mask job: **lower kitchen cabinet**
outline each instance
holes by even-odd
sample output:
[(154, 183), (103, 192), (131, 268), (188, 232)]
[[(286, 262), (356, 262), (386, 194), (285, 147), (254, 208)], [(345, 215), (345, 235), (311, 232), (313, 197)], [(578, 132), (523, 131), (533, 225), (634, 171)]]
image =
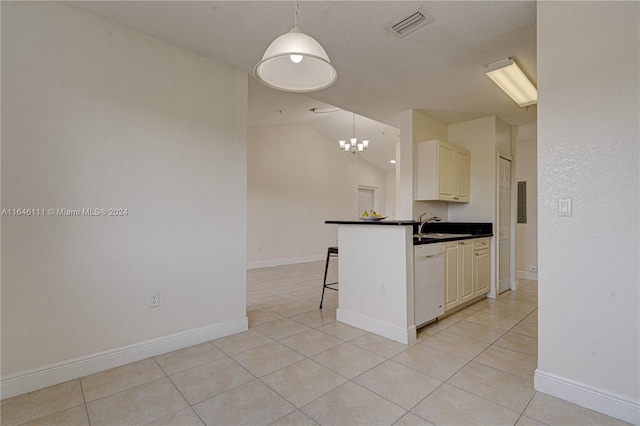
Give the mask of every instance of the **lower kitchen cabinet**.
[(464, 240), (445, 243), (445, 310), (452, 308), (474, 297), (473, 276), (473, 244), (472, 240)]
[(490, 261), (489, 238), (482, 238), (476, 240), (472, 239), (445, 243), (445, 311), (451, 309), (488, 292), (490, 287)]
[(451, 242), (445, 244), (445, 311), (460, 304), (461, 298), (461, 294), (458, 281), (459, 277), (458, 246), (457, 242)]
[(474, 294), (483, 294), (488, 292), (490, 288), (490, 252), (488, 248), (484, 248), (479, 250), (474, 250), (473, 264), (474, 274)]

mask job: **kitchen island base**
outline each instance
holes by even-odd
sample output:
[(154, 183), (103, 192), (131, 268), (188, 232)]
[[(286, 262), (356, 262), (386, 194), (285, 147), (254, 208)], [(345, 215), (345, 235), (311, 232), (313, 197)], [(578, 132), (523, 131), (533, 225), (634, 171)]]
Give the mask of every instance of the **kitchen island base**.
[(340, 252), (339, 270), (340, 284), (339, 301), (336, 317), (338, 321), (357, 327), (404, 344), (413, 343), (416, 339), (416, 329), (414, 321), (413, 230), (413, 221), (405, 223), (390, 223), (386, 226), (376, 223), (338, 224), (338, 244)]
[(336, 317), (337, 321), (356, 327), (392, 340), (406, 344), (410, 344), (416, 341), (417, 332), (415, 325), (407, 328), (400, 327), (372, 318), (338, 308), (336, 312)]

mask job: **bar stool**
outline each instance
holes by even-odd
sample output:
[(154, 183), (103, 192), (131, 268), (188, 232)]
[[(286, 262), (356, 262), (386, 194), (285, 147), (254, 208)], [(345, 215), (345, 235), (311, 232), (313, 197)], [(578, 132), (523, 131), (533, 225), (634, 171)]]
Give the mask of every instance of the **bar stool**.
[(338, 289), (330, 286), (338, 285), (338, 281), (331, 283), (327, 283), (327, 275), (330, 258), (333, 257), (338, 258), (338, 246), (329, 247), (327, 253), (323, 283), (323, 287), (322, 296), (319, 308), (322, 309), (325, 289), (330, 289), (338, 292)]

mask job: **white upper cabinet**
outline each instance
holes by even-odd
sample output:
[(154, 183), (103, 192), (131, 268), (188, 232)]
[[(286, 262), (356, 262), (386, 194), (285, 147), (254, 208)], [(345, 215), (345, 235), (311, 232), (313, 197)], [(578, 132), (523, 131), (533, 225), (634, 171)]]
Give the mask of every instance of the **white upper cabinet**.
[(454, 202), (469, 202), (470, 196), (470, 155), (468, 151), (442, 141), (432, 140), (417, 144), (416, 200), (422, 201), (435, 200)]

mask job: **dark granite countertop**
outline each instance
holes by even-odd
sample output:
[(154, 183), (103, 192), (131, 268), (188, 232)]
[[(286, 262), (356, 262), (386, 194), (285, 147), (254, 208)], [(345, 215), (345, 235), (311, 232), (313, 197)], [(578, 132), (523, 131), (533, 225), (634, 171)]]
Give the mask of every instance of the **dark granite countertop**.
[(423, 229), (423, 233), (446, 233), (481, 234), (488, 234), (493, 235), (493, 223), (475, 222), (429, 222), (424, 225)]
[(462, 240), (481, 238), (494, 236), (492, 234), (463, 234), (460, 236), (445, 238), (437, 238), (419, 237), (413, 236), (413, 245), (419, 245), (453, 241)]
[(489, 237), (493, 237), (492, 223), (470, 222), (429, 222), (423, 226), (423, 234), (439, 233), (444, 234), (460, 234), (460, 236), (454, 236), (447, 238), (434, 238), (418, 237), (414, 236), (414, 245), (418, 245), (442, 242)]
[(452, 236), (445, 238), (437, 238), (417, 237), (420, 224), (416, 221), (410, 220), (379, 220), (375, 221), (355, 220), (326, 220), (326, 224), (366, 225), (408, 226), (412, 226), (414, 235), (413, 242), (414, 245), (419, 245), (478, 238), (489, 237), (493, 236), (493, 223), (471, 222), (430, 222), (425, 224), (423, 228), (423, 234), (430, 234), (434, 233), (447, 234), (458, 234), (461, 236)]
[(419, 224), (418, 222), (411, 220), (365, 220), (353, 221), (349, 220), (345, 221), (335, 220), (326, 220), (324, 224), (337, 224), (360, 225), (384, 225), (407, 226), (418, 226)]

